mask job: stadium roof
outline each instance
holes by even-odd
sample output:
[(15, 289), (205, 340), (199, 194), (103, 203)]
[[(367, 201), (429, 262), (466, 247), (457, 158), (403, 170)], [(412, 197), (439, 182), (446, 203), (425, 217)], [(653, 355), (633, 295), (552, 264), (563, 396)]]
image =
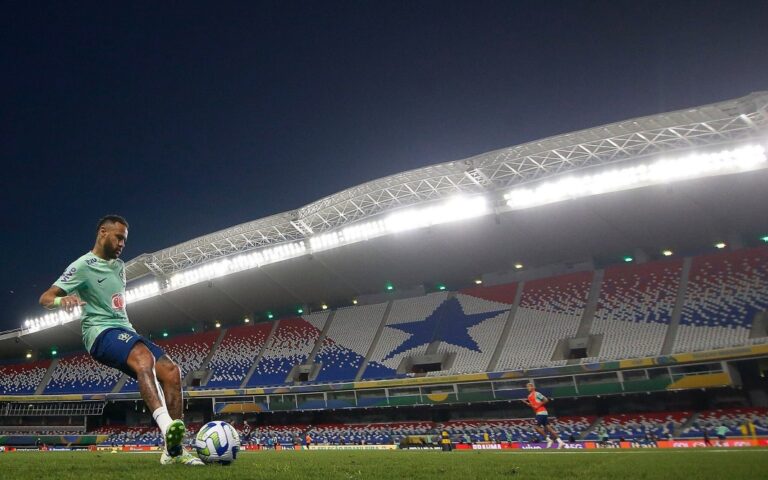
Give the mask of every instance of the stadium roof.
[[(516, 271), (514, 265), (521, 262), (527, 269), (508, 278), (536, 275), (535, 267), (557, 264), (579, 265), (596, 257), (615, 258), (641, 250), (652, 255), (667, 247), (679, 253), (696, 252), (715, 242), (768, 234), (768, 169), (645, 186), (518, 210), (507, 205), (505, 194), (515, 187), (537, 185), (550, 179), (638, 164), (664, 157), (733, 149), (745, 144), (768, 146), (768, 91), (734, 100), (601, 126), (390, 176), (342, 191), (301, 208), (226, 229), (153, 253), (139, 256), (126, 264), (132, 287), (153, 278), (162, 281), (162, 294), (129, 304), (130, 318), (140, 331), (181, 330), (205, 322), (233, 320), (267, 311), (285, 311), (299, 305), (348, 305), (351, 298), (382, 291), (388, 281), (398, 289), (442, 283), (450, 289), (465, 286), (480, 275)], [(327, 234), (375, 220), (406, 209), (445, 201), (458, 195), (488, 198), (489, 215), (371, 237), (335, 248), (321, 248), (313, 241)], [(257, 267), (168, 289), (174, 276), (244, 254), (301, 243), (304, 249), (275, 262), (259, 261)], [(3, 356), (21, 356), (28, 349), (43, 350), (55, 343), (61, 351), (79, 346), (79, 326), (76, 321), (37, 331), (12, 332), (0, 336)]]

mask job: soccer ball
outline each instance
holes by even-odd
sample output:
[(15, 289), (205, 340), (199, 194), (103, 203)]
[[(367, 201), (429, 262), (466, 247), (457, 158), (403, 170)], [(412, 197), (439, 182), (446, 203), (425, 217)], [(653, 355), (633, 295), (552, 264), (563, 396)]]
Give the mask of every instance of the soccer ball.
[(218, 463), (227, 465), (234, 461), (240, 448), (240, 439), (236, 430), (228, 423), (221, 421), (213, 421), (205, 424), (196, 435), (195, 440), (195, 447), (199, 457), (204, 463)]

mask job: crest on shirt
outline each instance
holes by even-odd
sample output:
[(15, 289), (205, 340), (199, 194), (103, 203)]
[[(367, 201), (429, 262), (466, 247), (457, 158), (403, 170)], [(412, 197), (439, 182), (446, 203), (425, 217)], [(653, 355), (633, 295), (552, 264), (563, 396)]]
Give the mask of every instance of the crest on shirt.
[(111, 300), (113, 310), (121, 311), (124, 310), (125, 306), (125, 301), (122, 293), (116, 293), (112, 295)]

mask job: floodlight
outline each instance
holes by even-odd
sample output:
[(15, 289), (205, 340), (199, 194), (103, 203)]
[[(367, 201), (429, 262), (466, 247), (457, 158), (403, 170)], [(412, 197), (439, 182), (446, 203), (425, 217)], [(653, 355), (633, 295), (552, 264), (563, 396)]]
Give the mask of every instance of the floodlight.
[(662, 255), (667, 256), (667, 257), (673, 255), (673, 251), (668, 249), (666, 249), (662, 251)]
[(300, 315), (304, 313), (304, 309), (302, 307), (298, 307), (296, 311)]
[(483, 283), (482, 279), (478, 278), (479, 279), (475, 279), (474, 282), (477, 285), (481, 285)]
[(391, 282), (387, 282), (385, 287), (387, 291), (392, 291), (394, 290), (394, 286)]
[(357, 305), (358, 304), (358, 300), (357, 299), (353, 299), (352, 302), (353, 305)]
[(514, 265), (515, 269), (519, 269), (518, 270), (523, 268), (524, 267), (522, 263), (517, 263)]
[(768, 235), (765, 235), (760, 238), (761, 240), (762, 241), (768, 243)]
[(162, 334), (163, 337), (166, 338), (168, 337), (168, 332), (164, 331)]
[(437, 288), (439, 291), (443, 291), (446, 290), (446, 286), (443, 284), (439, 284), (438, 283)]
[(31, 352), (27, 352), (26, 354), (26, 358), (29, 359), (33, 358), (32, 357), (32, 353)]
[(217, 328), (220, 328), (221, 327), (221, 323), (217, 321), (215, 324), (216, 329)]
[(730, 150), (708, 153), (696, 153), (685, 156), (660, 159), (652, 163), (600, 171), (594, 174), (560, 177), (539, 183), (532, 187), (518, 187), (507, 192), (504, 196), (510, 208), (519, 209), (548, 204), (576, 198), (673, 182), (695, 178), (744, 172), (768, 167), (768, 159), (765, 154), (765, 148), (759, 145), (747, 145)]
[(249, 317), (245, 317), (244, 319), (244, 323), (248, 324), (250, 321)]
[(51, 354), (52, 356), (56, 356), (58, 353), (57, 349), (56, 348), (52, 348), (51, 350)]
[(271, 312), (267, 312), (267, 318), (271, 320), (272, 319), (274, 318), (274, 314)]
[(324, 303), (321, 306), (322, 310), (326, 310), (328, 309), (328, 305)]
[(623, 259), (624, 262), (629, 263), (633, 261), (633, 257), (631, 256), (624, 256)]
[(714, 244), (714, 247), (718, 249), (724, 249), (727, 245), (727, 244), (723, 242), (719, 242)]

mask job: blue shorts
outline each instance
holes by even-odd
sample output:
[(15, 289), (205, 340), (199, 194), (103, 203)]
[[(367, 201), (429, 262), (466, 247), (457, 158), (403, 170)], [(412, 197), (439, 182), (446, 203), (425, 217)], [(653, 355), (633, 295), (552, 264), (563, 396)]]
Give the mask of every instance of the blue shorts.
[(166, 354), (161, 347), (135, 332), (122, 328), (110, 328), (100, 333), (94, 342), (91, 349), (90, 354), (98, 362), (121, 371), (136, 380), (136, 375), (126, 362), (132, 349), (137, 342), (143, 342), (153, 355), (156, 360)]
[(548, 425), (548, 415), (546, 414), (542, 414), (540, 415), (536, 415), (535, 417), (537, 425), (537, 426), (544, 427)]

